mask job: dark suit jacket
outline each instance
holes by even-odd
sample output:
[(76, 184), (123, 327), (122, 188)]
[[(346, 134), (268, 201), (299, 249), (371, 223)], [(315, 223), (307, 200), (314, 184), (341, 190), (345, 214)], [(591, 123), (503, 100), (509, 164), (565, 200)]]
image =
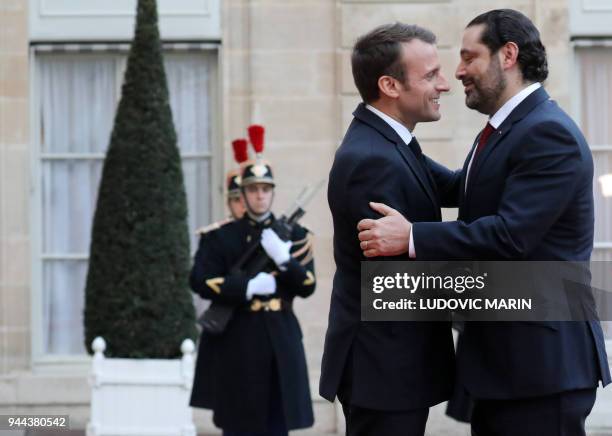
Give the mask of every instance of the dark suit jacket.
[[(594, 215), (592, 190), (593, 164), (589, 148), (579, 129), (567, 114), (540, 88), (527, 97), (507, 118), (489, 140), (469, 173), (467, 191), (464, 195), (465, 175), (461, 178), (459, 220), (452, 222), (413, 223), (413, 235), (417, 259), (534, 260), (588, 261), (592, 252)], [(475, 398), (515, 398), (544, 395), (575, 389), (595, 387), (600, 379), (604, 384), (611, 383), (602, 330), (598, 322), (562, 322), (508, 323), (467, 323), (457, 350), (457, 378)], [(471, 156), (471, 152), (464, 165), (464, 175)]]
[[(449, 398), (454, 378), (454, 353), (450, 323), (410, 323), (360, 322), (360, 262), (364, 260), (359, 244), (357, 226), (358, 221), (366, 217), (379, 218), (368, 205), (368, 201), (378, 201), (395, 208), (412, 221), (440, 221), (440, 198), (446, 195), (443, 182), (441, 186), (442, 194), (436, 192), (431, 174), (427, 174), (426, 168), (391, 127), (362, 104), (354, 112), (354, 118), (336, 155), (329, 179), (328, 199), (334, 222), (334, 253), (336, 264), (328, 326), (325, 342), (319, 393), (331, 402), (336, 397), (343, 374), (346, 370), (351, 392), (351, 403), (357, 406), (380, 410), (406, 410), (431, 406)], [(436, 173), (440, 167), (433, 164), (433, 177), (445, 180), (448, 175)]]

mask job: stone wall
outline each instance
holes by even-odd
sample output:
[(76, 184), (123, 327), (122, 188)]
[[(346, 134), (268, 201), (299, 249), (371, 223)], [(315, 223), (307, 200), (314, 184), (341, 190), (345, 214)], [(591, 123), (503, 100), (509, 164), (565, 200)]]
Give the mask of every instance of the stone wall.
[[(30, 358), (30, 266), (31, 262), (29, 216), (30, 151), (28, 142), (29, 134), (29, 82), (28, 57), (27, 0), (3, 0), (0, 4), (0, 351), (0, 376), (11, 371), (28, 368)], [(0, 399), (3, 385), (0, 380)]]
[[(246, 127), (252, 122), (260, 122), (267, 127), (265, 156), (273, 165), (277, 182), (274, 210), (277, 214), (286, 210), (305, 185), (327, 177), (342, 131), (338, 93), (338, 6), (335, 1), (321, 0), (293, 0), (289, 2), (280, 0), (230, 0), (224, 2), (222, 58), (221, 66), (223, 82), (224, 144), (229, 145), (232, 139), (245, 135)], [(309, 205), (302, 223), (315, 233), (315, 264), (318, 281), (316, 294), (305, 300), (296, 300), (296, 311), (301, 322), (306, 346), (317, 422), (315, 433), (320, 434), (336, 431), (336, 408), (318, 398), (318, 377), (334, 267), (332, 251), (332, 226), (324, 187)], [(231, 155), (227, 145), (226, 164), (231, 165)]]

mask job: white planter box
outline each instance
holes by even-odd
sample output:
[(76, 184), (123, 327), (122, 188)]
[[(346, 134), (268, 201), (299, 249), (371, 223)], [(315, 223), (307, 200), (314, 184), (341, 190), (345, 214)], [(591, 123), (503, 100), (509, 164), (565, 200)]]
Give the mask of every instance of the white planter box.
[(192, 418), (192, 412), (189, 406), (189, 398), (193, 381), (194, 363), (193, 353), (195, 348), (193, 341), (186, 339), (181, 346), (182, 359), (140, 359), (106, 358), (103, 353), (106, 347), (104, 340), (98, 336), (93, 343), (94, 354), (90, 379), (91, 393), (91, 414), (86, 434), (91, 436), (196, 436), (196, 430)]

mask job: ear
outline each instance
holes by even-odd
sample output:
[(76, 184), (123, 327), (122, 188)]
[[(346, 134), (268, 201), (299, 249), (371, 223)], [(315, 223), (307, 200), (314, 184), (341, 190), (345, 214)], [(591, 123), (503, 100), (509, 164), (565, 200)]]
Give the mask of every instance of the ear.
[(500, 48), (499, 52), (500, 58), (500, 62), (503, 69), (509, 69), (517, 65), (519, 49), (516, 43), (512, 42), (507, 42), (504, 46)]
[(390, 98), (396, 98), (399, 96), (398, 81), (390, 76), (384, 75), (378, 79), (378, 85), (381, 96), (386, 96)]

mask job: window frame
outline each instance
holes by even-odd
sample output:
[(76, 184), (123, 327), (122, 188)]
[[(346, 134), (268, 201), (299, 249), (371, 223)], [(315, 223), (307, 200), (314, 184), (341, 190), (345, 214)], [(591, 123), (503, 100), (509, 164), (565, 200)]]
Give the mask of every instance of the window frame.
[[(39, 61), (44, 56), (95, 56), (101, 54), (117, 55), (123, 58), (117, 69), (117, 103), (119, 100), (129, 45), (123, 44), (104, 44), (105, 49), (99, 47), (92, 52), (62, 50), (54, 51), (54, 45), (31, 44), (29, 48), (29, 59), (30, 63), (29, 80), (30, 105), (29, 109), (31, 158), (30, 185), (30, 197), (31, 269), (30, 273), (31, 279), (31, 364), (34, 371), (46, 373), (85, 373), (90, 369), (91, 357), (87, 354), (48, 354), (44, 352), (43, 315), (44, 260), (58, 259), (67, 260), (88, 260), (90, 253), (44, 253), (43, 248), (43, 163), (47, 160), (55, 160), (63, 158), (76, 159), (103, 160), (106, 154), (98, 153), (72, 154), (55, 154), (43, 153), (40, 135), (41, 116), (40, 112), (41, 96), (38, 88), (40, 81)], [(214, 60), (211, 64), (208, 90), (210, 107), (210, 152), (181, 152), (181, 160), (208, 158), (210, 164), (210, 214), (213, 220), (224, 212), (223, 193), (223, 169), (222, 124), (220, 67), (221, 63), (221, 45), (216, 43), (192, 42), (188, 44), (164, 44), (164, 53), (191, 53), (209, 56)], [(85, 48), (96, 44), (83, 44)]]
[[(604, 47), (609, 48), (612, 52), (612, 34), (609, 38), (604, 39), (582, 38), (575, 37), (570, 43), (571, 54), (570, 59), (572, 66), (570, 71), (574, 71), (570, 79), (570, 93), (572, 117), (578, 126), (582, 129), (582, 95), (580, 91), (582, 80), (580, 58), (578, 51), (582, 48), (595, 47)], [(589, 144), (591, 153), (606, 152), (612, 153), (612, 144)], [(594, 241), (593, 251), (600, 250), (609, 250), (612, 254), (612, 241), (598, 241)], [(612, 364), (612, 338), (605, 338), (605, 344), (611, 366)]]

